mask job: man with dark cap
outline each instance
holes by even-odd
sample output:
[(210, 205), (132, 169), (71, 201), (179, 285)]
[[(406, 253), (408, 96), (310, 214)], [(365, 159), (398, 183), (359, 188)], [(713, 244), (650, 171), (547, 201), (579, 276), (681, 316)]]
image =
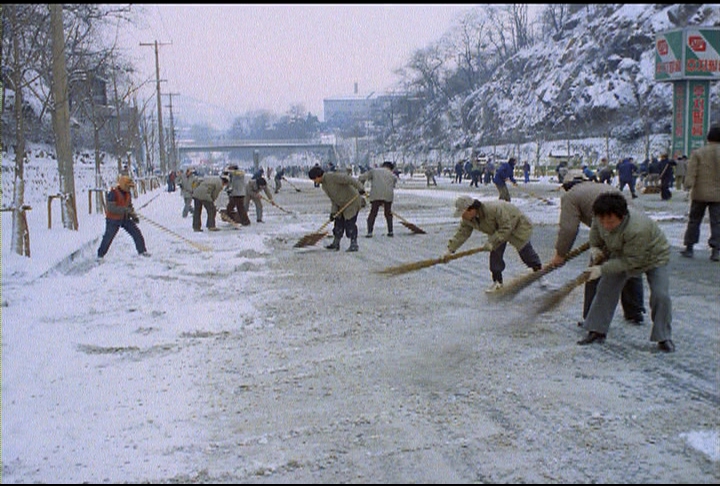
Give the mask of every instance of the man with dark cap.
[[(347, 251), (354, 252), (359, 250), (357, 240), (358, 234), (357, 221), (358, 213), (362, 206), (362, 202), (358, 195), (365, 195), (363, 184), (348, 174), (339, 172), (325, 172), (319, 167), (313, 167), (308, 174), (309, 178), (320, 185), (332, 203), (330, 216), (334, 223), (333, 232), (333, 242), (325, 248), (332, 250), (339, 250), (339, 245), (343, 235), (347, 236), (351, 241)], [(340, 209), (350, 202), (352, 201), (341, 213), (337, 214)]]
[(132, 203), (132, 196), (130, 191), (135, 185), (131, 178), (126, 175), (120, 175), (117, 186), (109, 191), (106, 196), (107, 205), (106, 208), (106, 229), (97, 252), (98, 259), (102, 259), (106, 255), (113, 240), (121, 227), (133, 238), (138, 254), (146, 257), (150, 256), (146, 249), (144, 238), (138, 226), (139, 218), (135, 212)]
[[(503, 287), (503, 278), (502, 273), (505, 268), (504, 253), (508, 242), (515, 247), (522, 261), (534, 271), (540, 270), (542, 266), (540, 259), (530, 241), (532, 230), (532, 222), (516, 206), (505, 201), (493, 201), (481, 202), (468, 196), (459, 196), (455, 203), (455, 217), (461, 217), (460, 225), (455, 234), (448, 242), (446, 254), (442, 257), (443, 261), (448, 261), (450, 255), (456, 251), (471, 235), (475, 229), (488, 235), (484, 248), (490, 252), (490, 267), (493, 283), (485, 292), (492, 293), (497, 291)], [(548, 286), (543, 277), (540, 282), (542, 286)]]

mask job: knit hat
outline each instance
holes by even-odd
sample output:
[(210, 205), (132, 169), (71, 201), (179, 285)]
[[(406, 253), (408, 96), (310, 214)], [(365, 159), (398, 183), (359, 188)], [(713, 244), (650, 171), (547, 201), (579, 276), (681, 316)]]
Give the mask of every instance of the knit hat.
[(121, 175), (118, 179), (118, 185), (121, 189), (126, 190), (127, 190), (132, 187), (136, 187), (134, 183), (130, 177), (125, 175)]

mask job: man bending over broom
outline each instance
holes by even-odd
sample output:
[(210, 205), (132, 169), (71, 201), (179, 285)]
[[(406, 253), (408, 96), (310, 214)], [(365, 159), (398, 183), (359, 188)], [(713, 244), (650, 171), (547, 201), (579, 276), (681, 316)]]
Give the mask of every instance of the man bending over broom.
[[(490, 252), (489, 266), (492, 275), (493, 283), (485, 292), (494, 293), (501, 289), (503, 285), (503, 277), (502, 273), (505, 268), (504, 253), (508, 242), (517, 249), (519, 255), (523, 262), (535, 272), (543, 268), (540, 259), (530, 241), (532, 230), (532, 224), (528, 217), (511, 203), (502, 200), (481, 202), (468, 196), (459, 196), (455, 203), (455, 217), (461, 217), (461, 222), (454, 236), (448, 241), (447, 252), (442, 258), (446, 260), (469, 238), (475, 229), (489, 235), (483, 249)], [(540, 280), (541, 286), (547, 286), (543, 276)]]
[[(350, 238), (350, 245), (346, 251), (351, 252), (359, 251), (357, 240), (358, 235), (357, 220), (358, 214), (365, 200), (357, 196), (365, 194), (363, 184), (348, 174), (337, 172), (329, 172), (325, 173), (321, 167), (315, 166), (308, 173), (309, 178), (321, 186), (323, 190), (330, 199), (332, 204), (330, 217), (334, 220), (333, 234), (334, 238), (332, 243), (325, 248), (337, 251), (343, 234)], [(352, 201), (340, 214), (336, 213), (347, 204), (351, 201)]]

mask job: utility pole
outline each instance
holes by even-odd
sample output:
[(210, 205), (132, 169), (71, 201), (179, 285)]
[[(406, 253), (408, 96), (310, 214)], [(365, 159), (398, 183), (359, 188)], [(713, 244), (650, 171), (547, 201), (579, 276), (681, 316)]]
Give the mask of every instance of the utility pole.
[(173, 95), (179, 96), (179, 93), (168, 93), (169, 99), (169, 103), (168, 107), (170, 111), (170, 138), (171, 136), (170, 145), (171, 150), (170, 165), (170, 169), (176, 172), (178, 165), (177, 154), (176, 137), (174, 125), (173, 110), (172, 99)]
[(159, 57), (158, 46), (161, 45), (169, 45), (167, 44), (158, 44), (157, 40), (152, 43), (140, 43), (140, 46), (154, 46), (155, 51), (156, 71), (156, 81), (157, 103), (158, 118), (159, 140), (160, 167), (163, 174), (167, 173), (167, 164), (164, 140), (164, 134), (162, 122), (162, 111), (160, 81)]

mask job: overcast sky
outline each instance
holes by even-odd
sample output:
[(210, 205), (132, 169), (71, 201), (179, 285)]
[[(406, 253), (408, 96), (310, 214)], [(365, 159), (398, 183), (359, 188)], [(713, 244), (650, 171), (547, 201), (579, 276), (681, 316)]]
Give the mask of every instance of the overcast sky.
[(142, 24), (136, 30), (127, 32), (126, 44), (130, 45), (144, 79), (155, 77), (155, 60), (153, 47), (140, 47), (140, 43), (162, 42), (159, 53), (160, 75), (165, 81), (160, 90), (200, 99), (239, 113), (256, 109), (268, 109), (279, 114), (287, 112), (292, 104), (301, 104), (309, 111), (323, 119), (323, 98), (353, 94), (355, 81), (360, 94), (387, 90), (398, 80), (393, 72), (404, 65), (416, 49), (425, 47), (446, 33), (458, 15), (472, 8), (472, 4), (278, 5), (171, 5), (142, 4)]

